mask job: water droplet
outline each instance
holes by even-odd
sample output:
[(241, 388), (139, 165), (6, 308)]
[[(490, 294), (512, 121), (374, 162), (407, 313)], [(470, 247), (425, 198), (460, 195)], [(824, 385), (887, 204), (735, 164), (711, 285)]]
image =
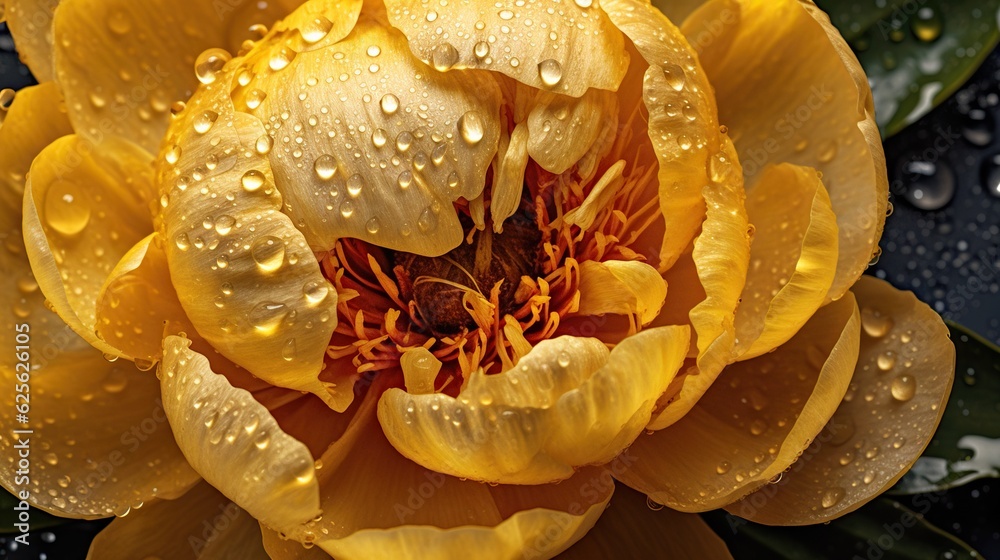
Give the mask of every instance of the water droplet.
[(444, 72), (449, 70), (459, 61), (459, 53), (455, 47), (449, 43), (441, 43), (432, 51), (431, 61), (434, 68), (440, 72)]
[(951, 167), (941, 161), (935, 162), (920, 160), (914, 160), (906, 163), (903, 167), (903, 175), (906, 189), (903, 193), (903, 197), (914, 206), (919, 209), (931, 211), (941, 209), (951, 201), (955, 192), (955, 177)]
[(396, 139), (396, 145), (397, 149), (401, 152), (405, 152), (409, 150), (414, 140), (412, 134), (406, 131), (402, 131), (404, 132), (400, 132)]
[(328, 154), (318, 156), (314, 163), (314, 170), (317, 176), (322, 180), (331, 180), (336, 174), (338, 167), (336, 159), (332, 156)]
[(377, 234), (380, 228), (380, 224), (377, 217), (372, 217), (366, 224), (366, 231), (371, 235)]
[(262, 431), (257, 433), (254, 443), (257, 448), (262, 450), (267, 448), (270, 442), (270, 436), (266, 431)]
[(217, 48), (211, 48), (202, 52), (197, 58), (195, 64), (195, 71), (197, 79), (203, 84), (213, 84), (223, 68), (232, 58), (229, 52), (223, 49)]
[(855, 453), (851, 450), (847, 450), (839, 459), (839, 464), (842, 466), (846, 466), (850, 464), (854, 461), (855, 457)]
[(927, 42), (933, 41), (940, 37), (943, 29), (943, 24), (942, 19), (938, 12), (932, 8), (928, 7), (923, 7), (918, 10), (911, 24), (911, 29), (916, 37), (922, 41)]
[(910, 400), (915, 396), (917, 382), (913, 376), (904, 374), (894, 378), (891, 384), (891, 393), (893, 398), (901, 402), (905, 402)]
[(729, 472), (732, 466), (730, 462), (724, 461), (717, 465), (716, 472), (720, 475), (727, 474), (725, 473)]
[(481, 115), (476, 111), (468, 111), (459, 118), (458, 125), (459, 131), (464, 141), (470, 145), (478, 144), (483, 138), (485, 134), (486, 125)]
[(823, 508), (829, 508), (833, 507), (839, 503), (846, 493), (844, 489), (839, 487), (827, 490), (823, 495), (821, 499), (821, 504)]
[(890, 351), (886, 351), (878, 356), (877, 360), (877, 365), (879, 369), (885, 372), (892, 370), (895, 365), (896, 361), (896, 356), (894, 352)]
[(289, 338), (285, 343), (282, 349), (282, 358), (286, 361), (292, 361), (296, 358), (297, 352), (296, 343), (294, 338)]
[(962, 130), (962, 134), (965, 139), (973, 145), (983, 147), (988, 145), (993, 141), (993, 137), (995, 126), (995, 121), (991, 112), (976, 108), (972, 108), (964, 117), (964, 121)]
[(350, 218), (354, 213), (354, 206), (352, 200), (345, 200), (340, 207), (340, 211), (341, 215), (345, 218)]
[(330, 290), (326, 283), (312, 281), (307, 283), (303, 287), (303, 293), (309, 303), (313, 305), (321, 303), (328, 295)]
[(675, 91), (679, 91), (683, 90), (686, 80), (684, 71), (680, 66), (670, 63), (666, 63), (663, 67), (663, 74), (668, 86)]
[(232, 216), (224, 215), (218, 218), (215, 222), (215, 231), (221, 235), (227, 235), (232, 229), (236, 225), (236, 220)]
[(63, 180), (57, 180), (50, 185), (45, 198), (45, 220), (51, 228), (64, 235), (71, 236), (80, 233), (89, 223), (92, 210), (87, 201), (83, 198), (81, 189), (74, 183)]
[(285, 304), (274, 302), (262, 302), (257, 305), (250, 311), (249, 316), (251, 322), (256, 330), (269, 334), (273, 332), (285, 317), (287, 310)]
[(242, 178), (241, 181), (243, 188), (248, 192), (254, 192), (260, 189), (266, 183), (266, 177), (261, 171), (255, 170), (250, 170), (245, 173)]
[(651, 498), (647, 496), (646, 501), (647, 508), (653, 511), (658, 511), (663, 510), (665, 506), (655, 501)]
[(982, 171), (982, 177), (984, 189), (990, 194), (995, 197), (1000, 197), (1000, 153), (984, 160)]
[(179, 250), (184, 251), (188, 250), (190, 247), (190, 241), (188, 235), (185, 233), (179, 233), (175, 238), (175, 244)]
[(423, 210), (418, 219), (417, 224), (419, 230), (423, 233), (427, 233), (435, 229), (437, 225), (437, 218), (436, 213), (433, 212), (432, 208), (428, 207)]
[(321, 15), (309, 21), (300, 29), (300, 33), (304, 41), (308, 44), (314, 44), (320, 41), (328, 35), (333, 27), (333, 23), (325, 17)]
[(838, 149), (838, 145), (836, 140), (830, 140), (821, 146), (817, 155), (817, 158), (820, 163), (830, 163), (836, 156)]
[(228, 257), (225, 255), (221, 255), (217, 257), (216, 262), (218, 268), (223, 269), (228, 267), (229, 261)]
[(365, 184), (363, 177), (359, 174), (353, 174), (346, 182), (348, 193), (352, 198), (357, 198), (361, 193)]
[(130, 17), (125, 13), (119, 10), (116, 10), (110, 14), (107, 22), (109, 29), (114, 33), (120, 35), (126, 35), (132, 28), (132, 23)]
[(487, 41), (480, 41), (475, 44), (473, 50), (474, 55), (480, 60), (485, 59), (489, 55), (490, 51), (490, 47)]
[(255, 151), (260, 155), (265, 155), (269, 154), (273, 147), (274, 141), (270, 136), (265, 134), (258, 138), (255, 144)]
[(571, 362), (571, 357), (569, 353), (565, 351), (559, 353), (557, 361), (560, 366), (565, 368), (569, 366)]
[(575, 0), (576, 5), (581, 8), (584, 9), (590, 8), (592, 6), (593, 0)]
[(287, 47), (282, 47), (277, 52), (273, 53), (269, 61), (269, 67), (274, 71), (279, 71), (287, 67), (295, 58), (297, 53), (293, 50)]
[(862, 308), (861, 312), (862, 326), (865, 332), (870, 336), (874, 338), (880, 338), (886, 335), (893, 327), (893, 321), (890, 316), (885, 316), (879, 311), (866, 306)]
[(380, 107), (384, 114), (389, 115), (395, 114), (399, 108), (399, 101), (397, 97), (391, 93), (383, 96), (380, 101)]
[(460, 183), (460, 178), (457, 172), (452, 171), (449, 175), (447, 179), (447, 183), (449, 187), (453, 189), (458, 187)]
[(755, 435), (761, 435), (767, 430), (768, 426), (766, 422), (760, 419), (757, 419), (752, 422), (750, 426), (750, 430), (751, 434)]
[(372, 134), (372, 141), (373, 145), (377, 148), (381, 148), (385, 146), (388, 140), (388, 136), (386, 131), (381, 128), (377, 128)]
[(247, 95), (246, 100), (246, 104), (248, 108), (252, 110), (257, 109), (266, 98), (267, 96), (266, 92), (259, 89), (255, 89), (250, 91)]
[(255, 241), (251, 247), (251, 254), (253, 259), (260, 269), (266, 272), (271, 272), (276, 270), (281, 267), (284, 262), (285, 256), (285, 245), (279, 238), (272, 236), (265, 236)]
[(214, 111), (207, 110), (199, 114), (194, 120), (193, 125), (196, 132), (200, 134), (204, 134), (208, 132), (219, 118), (219, 114)]
[(399, 176), (397, 181), (400, 188), (405, 190), (412, 184), (413, 178), (412, 171), (406, 170), (401, 172)]
[(543, 84), (548, 87), (552, 87), (558, 84), (562, 79), (562, 68), (559, 62), (553, 59), (548, 59), (539, 63), (538, 66), (539, 76)]

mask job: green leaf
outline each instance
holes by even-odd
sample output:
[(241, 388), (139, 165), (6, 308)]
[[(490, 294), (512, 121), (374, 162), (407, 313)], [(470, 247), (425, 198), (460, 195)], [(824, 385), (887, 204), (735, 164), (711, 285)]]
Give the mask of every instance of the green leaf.
[[(15, 496), (0, 488), (0, 535), (10, 535), (22, 532), (13, 525), (20, 522), (19, 517), (20, 511), (14, 509), (21, 502)], [(28, 523), (31, 532), (50, 528), (72, 522), (72, 519), (59, 518), (34, 508), (28, 508)]]
[(946, 99), (969, 78), (1000, 39), (998, 24), (1000, 0), (890, 0), (884, 3), (873, 0), (817, 0), (817, 4), (829, 14), (833, 22), (849, 42), (860, 60), (872, 85), (877, 121), (885, 138), (894, 134), (919, 118)]
[(787, 560), (861, 559), (902, 560), (976, 559), (983, 557), (967, 544), (924, 520), (921, 514), (930, 510), (937, 496), (918, 496), (912, 498), (909, 508), (899, 502), (885, 498), (880, 498), (849, 514), (827, 524), (798, 527), (770, 527), (749, 522), (720, 510), (704, 514), (710, 525), (721, 535), (728, 531), (733, 537), (729, 541), (731, 549), (741, 551), (740, 556)]
[(1000, 348), (958, 325), (949, 323), (952, 339), (956, 347), (956, 380), (947, 406), (938, 429), (924, 454), (892, 490), (893, 494), (910, 494), (943, 490), (986, 477), (1000, 477)]

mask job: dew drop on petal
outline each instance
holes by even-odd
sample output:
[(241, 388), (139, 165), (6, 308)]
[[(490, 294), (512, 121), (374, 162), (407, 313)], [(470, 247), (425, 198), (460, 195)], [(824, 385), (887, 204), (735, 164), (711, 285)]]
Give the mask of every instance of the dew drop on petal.
[(911, 400), (914, 396), (916, 392), (916, 380), (913, 376), (904, 374), (893, 379), (890, 388), (893, 398), (901, 402), (905, 402)]
[(255, 241), (251, 247), (251, 254), (253, 259), (259, 268), (265, 272), (271, 272), (276, 270), (281, 267), (284, 262), (285, 256), (285, 245), (281, 240), (273, 236), (265, 236)]
[(78, 234), (87, 226), (90, 220), (92, 211), (90, 205), (82, 196), (82, 192), (76, 184), (65, 180), (57, 180), (50, 186), (45, 198), (44, 206), (46, 223), (53, 229), (61, 234), (69, 236)]

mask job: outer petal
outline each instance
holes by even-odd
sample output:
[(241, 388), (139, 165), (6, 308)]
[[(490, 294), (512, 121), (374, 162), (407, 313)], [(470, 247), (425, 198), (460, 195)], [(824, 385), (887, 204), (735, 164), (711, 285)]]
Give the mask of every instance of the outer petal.
[(736, 318), (737, 352), (742, 360), (756, 357), (783, 344), (798, 331), (823, 303), (834, 278), (838, 256), (838, 230), (828, 194), (815, 170), (784, 164), (764, 171), (754, 189), (748, 194), (747, 207), (749, 218), (755, 229), (751, 251), (751, 264)]
[[(838, 218), (840, 258), (836, 277), (827, 299), (835, 299), (847, 291), (868, 264), (882, 231), (887, 203), (888, 187), (883, 150), (873, 115), (873, 103), (866, 77), (853, 53), (826, 16), (809, 0), (740, 0), (739, 22), (725, 28), (731, 40), (708, 43), (702, 60), (718, 99), (720, 121), (729, 127), (750, 185), (766, 164), (788, 162), (819, 169)], [(684, 30), (696, 34), (697, 28)]]
[(615, 486), (608, 472), (587, 467), (560, 484), (524, 487), (492, 486), (447, 476), (421, 467), (399, 455), (384, 437), (374, 414), (381, 388), (372, 387), (352, 426), (322, 457), (324, 467), (319, 470), (324, 518), (290, 534), (306, 542), (312, 542), (339, 560), (418, 557), (433, 560), (458, 560), (469, 557), (470, 551), (486, 560), (553, 557), (579, 539), (590, 529), (604, 510)]
[(36, 79), (40, 82), (47, 82), (54, 79), (53, 62), (53, 15), (61, 0), (5, 0), (5, 13), (6, 21), (21, 59), (29, 68)]
[(245, 390), (234, 388), (225, 377), (214, 373), (205, 357), (189, 349), (190, 341), (171, 335), (164, 340), (164, 358), (159, 371), (166, 413), (179, 445), (192, 465), (205, 479), (263, 523), (280, 531), (313, 518), (319, 513), (319, 490), (311, 455), (307, 447), (284, 432), (268, 411)]
[(263, 125), (253, 116), (234, 111), (229, 96), (231, 72), (200, 92), (171, 129), (158, 165), (161, 215), (159, 228), (165, 239), (171, 278), (186, 313), (200, 334), (227, 358), (274, 385), (312, 392), (340, 411), (346, 408), (354, 394), (333, 394), (318, 380), (327, 347), (336, 323), (336, 291), (324, 277), (302, 234), (295, 228), (290, 218), (281, 212), (281, 196), (276, 190), (266, 156), (258, 151), (258, 139), (266, 137)]
[(649, 265), (638, 261), (586, 261), (580, 265), (580, 292), (579, 313), (591, 315), (609, 313), (631, 315), (636, 315), (642, 325), (649, 324), (659, 313), (667, 294), (667, 285), (656, 269)]
[(95, 538), (89, 550), (87, 560), (108, 560), (162, 558), (173, 560), (269, 560), (261, 539), (261, 530), (256, 520), (207, 483), (202, 482), (178, 499), (153, 503), (114, 521)]
[[(699, 287), (688, 291), (675, 288), (672, 293), (680, 295), (686, 304), (692, 293), (704, 292), (705, 297), (690, 310), (689, 319), (697, 337), (697, 366), (679, 379), (679, 387), (675, 386), (668, 404), (650, 424), (650, 429), (661, 429), (681, 419), (708, 389), (725, 366), (732, 361), (735, 339), (735, 314), (748, 269), (750, 253), (749, 224), (744, 204), (744, 194), (739, 165), (728, 139), (724, 137), (724, 151), (714, 156), (710, 164), (714, 181), (704, 189), (707, 212), (701, 233), (695, 241), (691, 257), (695, 268)], [(678, 272), (690, 285), (692, 280), (689, 269)]]
[(45, 147), (58, 138), (72, 133), (58, 86), (52, 82), (37, 86), (28, 87), (18, 91), (0, 127), (0, 203), (17, 210), (8, 217), (19, 217), (23, 198), (25, 179), (33, 160)]
[[(261, 117), (273, 142), (270, 158), (277, 185), (285, 201), (284, 210), (301, 229), (314, 250), (329, 250), (340, 237), (358, 238), (391, 249), (432, 256), (443, 254), (458, 245), (465, 234), (451, 203), (460, 197), (475, 200), (484, 188), (486, 172), (495, 155), (499, 136), (499, 87), (486, 72), (436, 73), (410, 55), (403, 36), (396, 30), (363, 20), (346, 39), (328, 48), (294, 55), (281, 43), (263, 44), (245, 59), (247, 84), (234, 87), (236, 107)], [(277, 70), (271, 61), (288, 57), (287, 66)]]
[(955, 363), (955, 348), (948, 338), (949, 332), (938, 315), (909, 292), (897, 291), (885, 282), (865, 276), (852, 288), (861, 307), (862, 328), (861, 353), (851, 386), (827, 427), (777, 485), (763, 489), (728, 507), (730, 512), (753, 521), (770, 525), (799, 525), (825, 522), (855, 510), (894, 484), (922, 454), (937, 426), (952, 385)]
[(628, 451), (638, 458), (633, 466), (617, 477), (625, 483), (648, 494), (655, 501), (683, 511), (705, 511), (723, 506), (762, 486), (790, 466), (827, 423), (847, 389), (857, 361), (860, 318), (855, 301), (849, 296), (822, 309), (794, 338), (774, 352), (753, 360), (729, 366), (722, 381), (713, 385), (686, 416), (668, 428), (639, 438)]
[(101, 288), (121, 257), (136, 243), (152, 231), (152, 223), (149, 208), (153, 190), (149, 154), (127, 142), (112, 138), (98, 149), (79, 136), (68, 136), (55, 141), (39, 154), (32, 165), (24, 201), (24, 232), (28, 255), (40, 286), (55, 310), (79, 335), (103, 352), (117, 356), (128, 356), (115, 346), (115, 341), (97, 332), (96, 309)]
[(616, 91), (629, 65), (622, 34), (597, 5), (590, 2), (566, 2), (543, 0), (499, 5), (481, 0), (460, 0), (444, 9), (429, 0), (386, 0), (390, 23), (405, 33), (413, 54), (442, 72), (452, 69), (479, 68), (499, 72), (529, 86), (578, 97), (591, 88)]
[(725, 543), (698, 515), (682, 513), (665, 507), (652, 512), (647, 496), (626, 487), (618, 486), (607, 512), (600, 518), (595, 526), (585, 537), (559, 557), (559, 560), (586, 560), (616, 558), (647, 558), (654, 553), (660, 558), (686, 559), (733, 560)]
[(660, 208), (666, 222), (666, 231), (660, 257), (660, 270), (669, 269), (690, 244), (705, 216), (704, 187), (710, 183), (709, 161), (720, 149), (720, 138), (713, 90), (693, 51), (679, 30), (654, 7), (640, 0), (605, 0), (601, 5), (615, 25), (630, 39), (649, 66), (645, 72), (643, 86), (643, 101), (649, 114), (648, 132), (659, 164)]
[(445, 394), (410, 395), (399, 389), (388, 390), (379, 403), (379, 419), (392, 445), (408, 458), (436, 471), (474, 480), (515, 484), (538, 484), (568, 478), (577, 466), (606, 463), (628, 446), (647, 424), (657, 397), (663, 393), (679, 368), (689, 344), (689, 330), (685, 327), (665, 327), (643, 331), (621, 342), (610, 354), (599, 340), (564, 337), (541, 342), (511, 371), (491, 376), (474, 375), (455, 399)]
[[(171, 103), (188, 99), (198, 84), (195, 72), (196, 57), (208, 48), (228, 47), (234, 51), (249, 35), (243, 15), (251, 15), (257, 20), (250, 23), (272, 24), (256, 7), (257, 2), (247, 2), (246, 9), (233, 7), (234, 2), (185, 1), (181, 5), (171, 0), (64, 0), (60, 4), (54, 23), (56, 76), (66, 96), (72, 122), (78, 134), (98, 144), (111, 136), (122, 136), (155, 154), (169, 122)], [(279, 10), (271, 12), (272, 16), (284, 14)], [(231, 24), (241, 31), (234, 35)]]

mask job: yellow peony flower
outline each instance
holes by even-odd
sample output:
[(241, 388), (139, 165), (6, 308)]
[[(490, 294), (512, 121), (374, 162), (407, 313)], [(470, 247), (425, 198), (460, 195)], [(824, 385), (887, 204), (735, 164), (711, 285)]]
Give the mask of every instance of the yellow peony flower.
[[(807, 0), (711, 0), (671, 3), (668, 18), (643, 0), (532, 0), (507, 4), (478, 1), (6, 0), (6, 16), (20, 51), (43, 84), (18, 92), (0, 130), (0, 164), (5, 298), (3, 380), (30, 385), (30, 418), (15, 417), (14, 394), (3, 392), (3, 429), (33, 429), (29, 483), (4, 468), (0, 483), (45, 511), (77, 519), (119, 516), (94, 542), (90, 558), (550, 558), (585, 536), (612, 500), (612, 477), (680, 513), (725, 508), (741, 517), (766, 524), (818, 524), (852, 511), (892, 485), (921, 454), (938, 422), (953, 379), (954, 349), (938, 316), (910, 295), (861, 274), (878, 246), (888, 202), (885, 166), (865, 75), (829, 19)], [(599, 527), (572, 554), (641, 547), (717, 557), (726, 551), (695, 515), (649, 511), (625, 523), (616, 500)], [(668, 516), (667, 535), (636, 529), (649, 518)], [(2, 456), (16, 466), (15, 440), (2, 439)], [(30, 336), (30, 356), (8, 351), (22, 340)]]

